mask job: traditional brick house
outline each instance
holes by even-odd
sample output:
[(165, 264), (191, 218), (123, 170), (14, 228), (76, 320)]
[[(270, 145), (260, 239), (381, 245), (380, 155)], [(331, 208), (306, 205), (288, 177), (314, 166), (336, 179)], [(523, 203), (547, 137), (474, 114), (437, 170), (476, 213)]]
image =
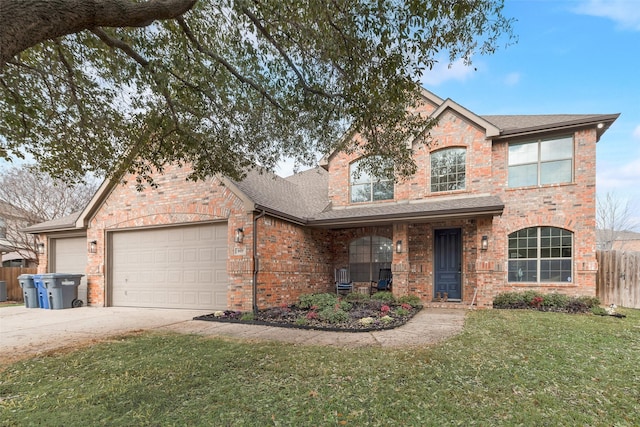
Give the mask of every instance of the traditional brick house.
[(424, 101), (418, 112), (439, 119), (427, 138), (411, 143), (419, 172), (400, 184), (354, 173), (359, 155), (337, 152), (327, 155), (318, 167), (286, 178), (252, 172), (240, 183), (220, 176), (196, 183), (184, 180), (189, 170), (172, 166), (156, 179), (160, 187), (137, 192), (134, 185), (105, 182), (85, 210), (70, 218), (29, 228), (47, 242), (48, 263), (40, 263), (41, 272), (59, 270), (54, 264), (63, 256), (55, 249), (66, 239), (76, 239), (82, 271), (88, 276), (88, 299), (91, 306), (108, 305), (248, 310), (293, 302), (301, 294), (334, 291), (334, 269), (347, 266), (356, 289), (367, 289), (381, 268), (392, 268), (394, 295), (416, 294), (425, 302), (464, 307), (474, 304), (486, 308), (498, 292), (517, 289), (532, 289), (576, 295), (595, 295), (596, 260), (595, 209), (595, 177), (596, 143), (618, 114), (503, 116), (479, 116), (457, 104), (424, 90)]

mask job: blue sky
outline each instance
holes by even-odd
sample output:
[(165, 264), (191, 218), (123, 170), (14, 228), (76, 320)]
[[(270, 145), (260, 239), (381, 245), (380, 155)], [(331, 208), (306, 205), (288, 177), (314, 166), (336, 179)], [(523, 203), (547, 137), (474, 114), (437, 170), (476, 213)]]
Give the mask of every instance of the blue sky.
[[(465, 67), (460, 60), (449, 67), (446, 59), (425, 75), (422, 81), (424, 87), (444, 99), (450, 98), (479, 115), (500, 114), (622, 114), (603, 136), (597, 146), (597, 190), (600, 195), (611, 191), (623, 201), (629, 200), (640, 220), (640, 191), (640, 0), (505, 0), (505, 15), (516, 19), (514, 30), (519, 39), (517, 44), (502, 48), (492, 55), (474, 57), (472, 67)], [(285, 165), (278, 172), (284, 176), (290, 174), (290, 169)]]

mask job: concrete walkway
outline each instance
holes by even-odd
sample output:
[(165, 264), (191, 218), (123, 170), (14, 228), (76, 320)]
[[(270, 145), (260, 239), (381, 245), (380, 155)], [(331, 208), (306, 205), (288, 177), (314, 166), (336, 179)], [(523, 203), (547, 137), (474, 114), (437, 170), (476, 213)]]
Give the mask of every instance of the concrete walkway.
[(207, 314), (212, 311), (192, 310), (124, 308), (117, 307), (101, 308), (88, 307), (60, 310), (28, 309), (21, 306), (0, 308), (0, 364), (61, 349), (78, 347), (121, 335), (153, 330), (206, 336), (227, 337), (255, 341), (268, 340), (307, 345), (405, 347), (431, 345), (461, 332), (466, 311), (461, 309), (424, 309), (405, 325), (392, 330), (354, 333), (317, 331), (254, 325), (192, 320), (196, 316)]

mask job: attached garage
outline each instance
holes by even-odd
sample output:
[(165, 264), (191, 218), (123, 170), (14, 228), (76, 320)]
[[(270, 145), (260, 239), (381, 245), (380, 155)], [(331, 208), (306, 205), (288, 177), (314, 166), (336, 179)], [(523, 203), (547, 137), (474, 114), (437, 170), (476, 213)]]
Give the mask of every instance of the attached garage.
[(86, 274), (87, 262), (87, 239), (85, 235), (80, 237), (68, 237), (52, 238), (50, 242), (53, 250), (50, 272), (58, 273), (79, 274), (83, 275), (80, 286), (78, 288), (78, 299), (82, 300), (85, 305), (87, 304), (87, 278)]
[(222, 310), (226, 308), (228, 283), (227, 266), (227, 222), (187, 225), (110, 232), (108, 236), (109, 248), (110, 305), (132, 307), (177, 308)]

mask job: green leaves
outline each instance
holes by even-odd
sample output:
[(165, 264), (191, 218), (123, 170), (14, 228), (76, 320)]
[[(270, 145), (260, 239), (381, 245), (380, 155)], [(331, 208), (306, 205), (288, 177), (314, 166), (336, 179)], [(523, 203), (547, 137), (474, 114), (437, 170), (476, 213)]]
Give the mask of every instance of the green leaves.
[[(138, 174), (145, 183), (151, 171), (173, 161), (192, 163), (196, 180), (218, 172), (238, 179), (247, 167), (258, 164), (272, 169), (284, 157), (292, 157), (300, 165), (316, 164), (317, 158), (335, 149), (357, 150), (364, 156), (380, 155), (394, 160), (395, 169), (387, 173), (401, 179), (416, 172), (406, 141), (419, 135), (434, 124), (409, 112), (420, 98), (418, 81), (423, 70), (432, 66), (438, 53), (448, 52), (451, 60), (460, 56), (469, 62), (474, 53), (492, 52), (503, 34), (511, 40), (511, 21), (501, 15), (502, 0), (451, 2), (446, 0), (398, 2), (287, 0), (275, 2), (230, 1), (198, 2), (192, 10), (176, 20), (158, 21), (144, 28), (98, 28), (39, 45), (20, 54), (7, 64), (0, 76), (0, 153), (4, 158), (31, 155), (47, 172), (69, 179), (89, 173), (116, 175), (127, 170)], [(362, 141), (355, 146), (339, 146), (340, 137), (349, 129), (362, 134)]]

